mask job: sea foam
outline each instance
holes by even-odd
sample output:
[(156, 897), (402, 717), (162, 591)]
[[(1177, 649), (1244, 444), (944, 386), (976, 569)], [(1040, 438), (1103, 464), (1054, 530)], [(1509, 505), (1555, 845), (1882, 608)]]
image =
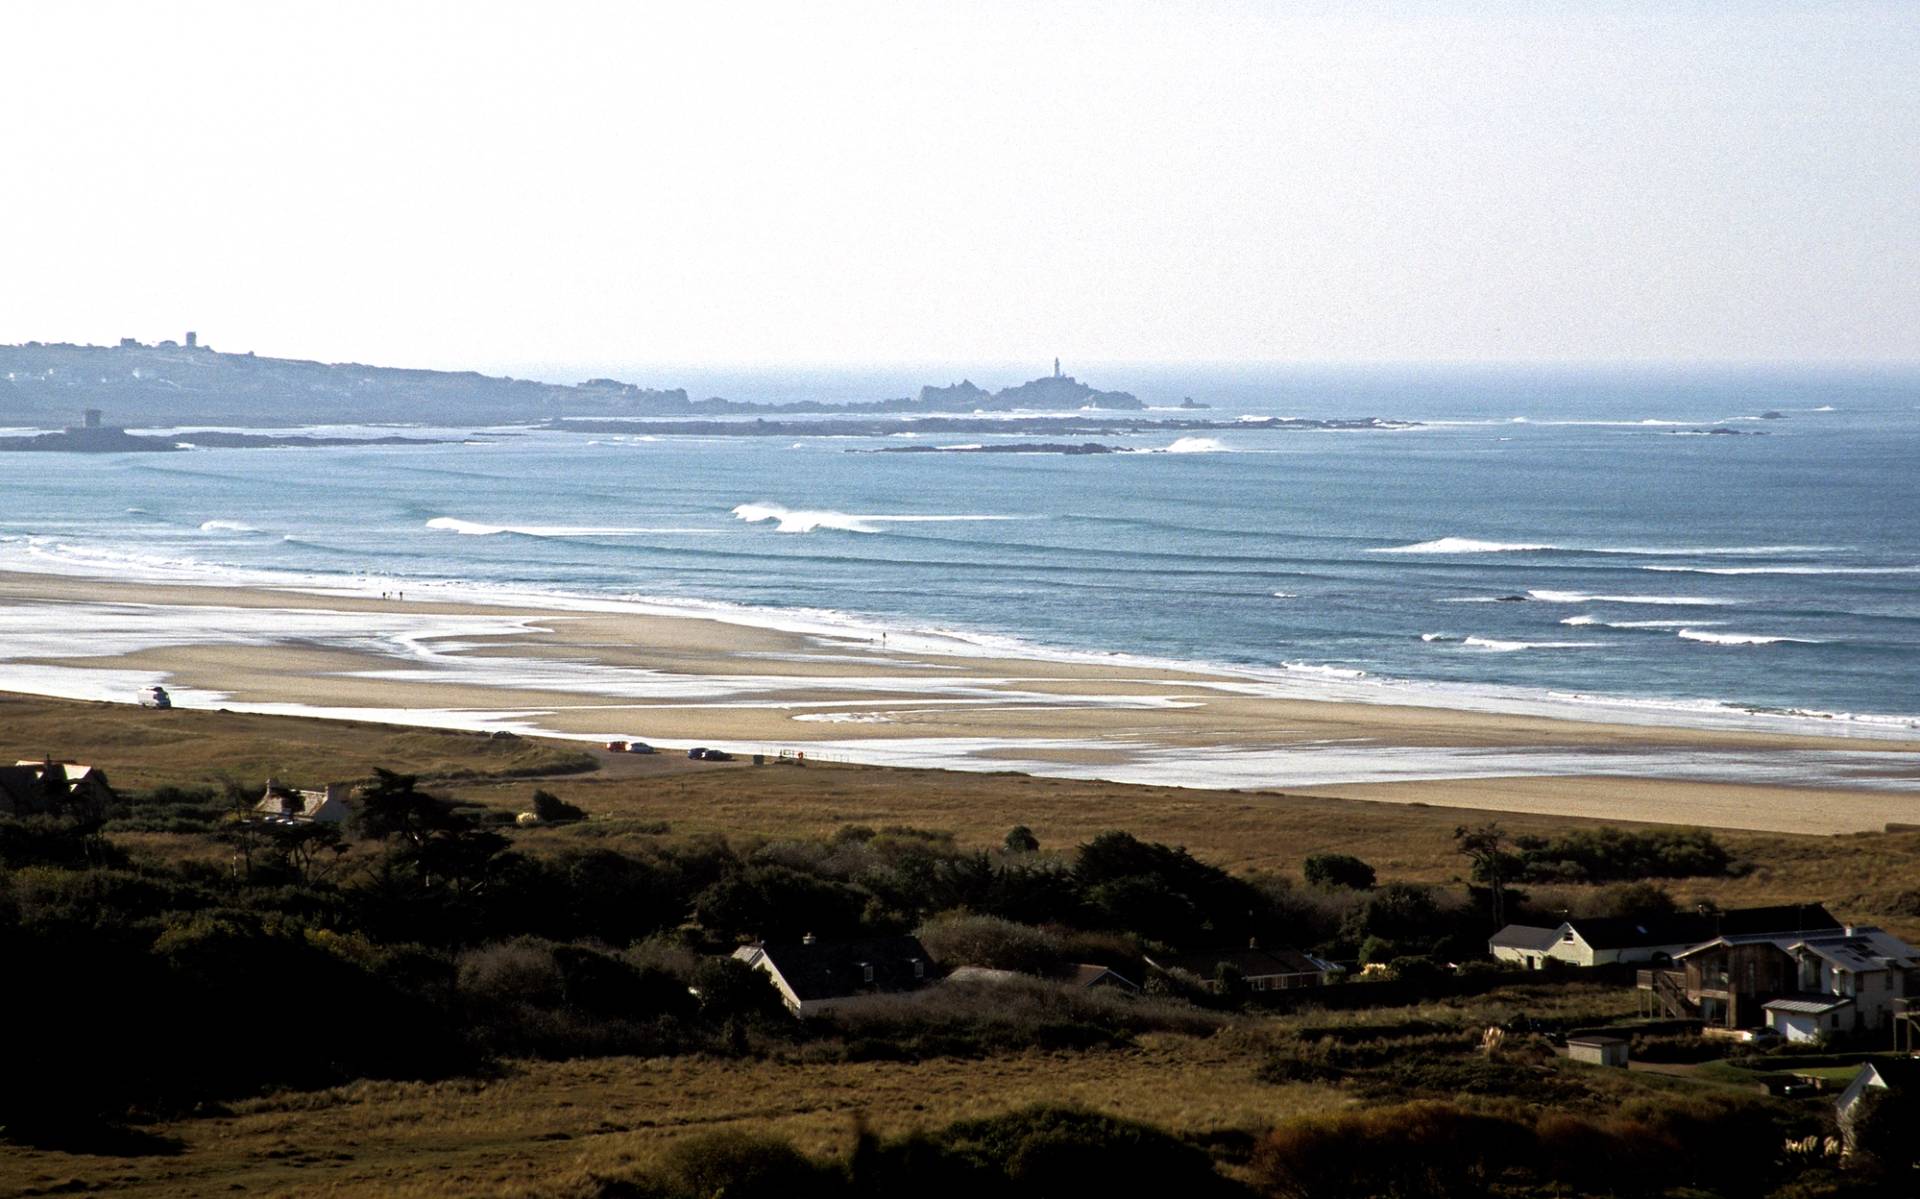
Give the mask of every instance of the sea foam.
[(1459, 537), (1446, 537), (1404, 546), (1372, 548), (1367, 552), (1376, 553), (1433, 554), (1475, 554), (1509, 552), (1537, 552), (1557, 550), (1558, 546), (1542, 543), (1506, 543)]
[(1600, 648), (1605, 646), (1605, 642), (1584, 641), (1524, 642), (1469, 636), (1463, 640), (1462, 645), (1494, 652), (1515, 652), (1531, 650), (1546, 650)]
[(1735, 567), (1681, 565), (1646, 565), (1643, 570), (1668, 573), (1691, 573), (1726, 576), (1765, 575), (1799, 575), (1812, 576), (1835, 575), (1897, 575), (1920, 574), (1920, 565), (1869, 567), (1786, 565)]
[(473, 536), (489, 536), (507, 534), (535, 537), (602, 537), (665, 534), (708, 534), (719, 530), (693, 528), (651, 527), (549, 526), (528, 526), (494, 525), (443, 516), (426, 521), (426, 528)]
[(1589, 614), (1582, 614), (1563, 619), (1560, 624), (1572, 626), (1595, 626), (1605, 628), (1629, 630), (1670, 630), (1688, 627), (1697, 628), (1717, 625), (1725, 622), (1711, 621), (1656, 620), (1626, 621), (1610, 622)]
[(882, 532), (880, 525), (898, 523), (923, 523), (1020, 520), (1018, 516), (984, 514), (853, 514), (831, 510), (790, 509), (776, 504), (759, 502), (738, 505), (731, 510), (735, 517), (748, 523), (775, 522), (776, 531), (783, 533), (806, 533), (824, 529), (871, 534)]
[(1710, 597), (1643, 595), (1599, 595), (1580, 592), (1540, 589), (1533, 589), (1526, 592), (1529, 598), (1538, 602), (1575, 604), (1584, 603), (1605, 603), (1659, 606), (1720, 606), (1738, 602), (1730, 599)]
[(1724, 646), (1757, 646), (1784, 643), (1807, 644), (1820, 644), (1820, 642), (1808, 639), (1740, 633), (1725, 633), (1703, 632), (1694, 627), (1687, 627), (1679, 630), (1677, 636), (1683, 639)]

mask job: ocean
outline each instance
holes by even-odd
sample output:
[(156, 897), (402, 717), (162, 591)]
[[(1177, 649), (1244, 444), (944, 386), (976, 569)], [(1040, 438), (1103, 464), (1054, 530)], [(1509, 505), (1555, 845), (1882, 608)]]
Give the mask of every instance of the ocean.
[[(1166, 409), (1189, 395), (1219, 417), (1395, 418), (1415, 425), (1393, 430), (1224, 429), (1093, 438), (1134, 452), (1094, 455), (869, 452), (889, 447), (1071, 439), (1025, 436), (1015, 415), (1002, 434), (941, 435), (933, 421), (902, 418), (888, 437), (669, 437), (635, 420), (629, 432), (585, 434), (508, 428), (416, 430), (460, 444), (101, 455), (0, 454), (0, 568), (169, 581), (309, 583), (384, 592), (634, 598), (747, 621), (935, 633), (982, 651), (1110, 656), (1222, 665), (1289, 678), (1331, 696), (1654, 718), (1680, 723), (1771, 722), (1817, 731), (1912, 734), (1920, 712), (1920, 374), (1887, 371), (1341, 370), (1109, 365), (1077, 373)], [(909, 392), (902, 372), (703, 374), (696, 390), (747, 399), (872, 399)], [(986, 387), (1020, 380), (1004, 366), (973, 375)]]

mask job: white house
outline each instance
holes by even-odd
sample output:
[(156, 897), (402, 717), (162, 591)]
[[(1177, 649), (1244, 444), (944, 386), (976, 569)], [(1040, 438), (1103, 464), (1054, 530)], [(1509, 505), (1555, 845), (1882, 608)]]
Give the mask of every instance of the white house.
[(1788, 1040), (1806, 1041), (1824, 1034), (1888, 1028), (1898, 1000), (1907, 995), (1910, 973), (1920, 966), (1920, 951), (1877, 927), (1849, 927), (1800, 937), (1774, 939), (1775, 948), (1792, 959), (1797, 992), (1775, 998), (1763, 1004), (1768, 1025)]
[(1879, 1059), (1866, 1062), (1852, 1081), (1836, 1099), (1836, 1116), (1846, 1148), (1852, 1150), (1854, 1142), (1854, 1123), (1859, 1113), (1861, 1103), (1874, 1091), (1903, 1090), (1920, 1084), (1920, 1064), (1911, 1059)]
[(1733, 910), (1715, 913), (1680, 913), (1640, 916), (1571, 918), (1554, 927), (1508, 925), (1489, 939), (1489, 950), (1496, 959), (1513, 962), (1527, 969), (1540, 969), (1552, 962), (1584, 967), (1623, 963), (1664, 964), (1690, 948), (1724, 934), (1792, 933), (1839, 928), (1839, 923), (1821, 905), (1787, 905)]

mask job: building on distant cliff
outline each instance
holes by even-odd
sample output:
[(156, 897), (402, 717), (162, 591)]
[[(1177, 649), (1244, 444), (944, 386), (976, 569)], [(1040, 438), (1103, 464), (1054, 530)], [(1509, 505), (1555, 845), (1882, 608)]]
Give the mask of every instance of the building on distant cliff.
[(83, 427), (89, 429), (101, 428), (102, 410), (97, 408), (89, 408), (84, 410), (83, 419)]
[(1060, 359), (1056, 356), (1054, 360), (1053, 377), (1057, 379), (1062, 377), (1062, 373)]
[(190, 330), (185, 333), (185, 347), (190, 349), (197, 347), (197, 332)]

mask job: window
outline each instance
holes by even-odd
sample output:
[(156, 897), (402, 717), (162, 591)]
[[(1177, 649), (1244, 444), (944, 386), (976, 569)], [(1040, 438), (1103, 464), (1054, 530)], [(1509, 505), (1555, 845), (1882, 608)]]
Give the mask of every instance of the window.
[(919, 959), (913, 959), (913, 974), (916, 979), (924, 978), (924, 962)]
[(874, 967), (868, 963), (861, 963), (863, 974), (863, 980), (867, 983), (873, 983), (875, 976)]

